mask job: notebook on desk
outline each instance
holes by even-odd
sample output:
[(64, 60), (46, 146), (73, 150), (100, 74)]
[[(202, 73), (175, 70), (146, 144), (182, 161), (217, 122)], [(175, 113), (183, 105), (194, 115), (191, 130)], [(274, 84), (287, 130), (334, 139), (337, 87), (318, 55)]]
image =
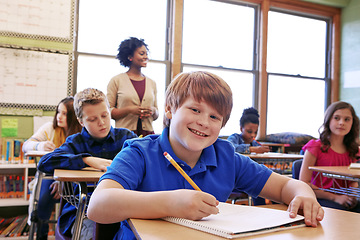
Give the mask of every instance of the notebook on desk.
[(360, 163), (351, 163), (349, 167), (351, 169), (360, 169)]
[(219, 209), (219, 214), (206, 217), (198, 221), (194, 221), (186, 219), (173, 217), (165, 217), (164, 220), (188, 227), (230, 239), (251, 236), (266, 233), (296, 228), (305, 226), (304, 217), (299, 215), (295, 218), (289, 218), (289, 212), (280, 210), (232, 204), (220, 203), (218, 207)]

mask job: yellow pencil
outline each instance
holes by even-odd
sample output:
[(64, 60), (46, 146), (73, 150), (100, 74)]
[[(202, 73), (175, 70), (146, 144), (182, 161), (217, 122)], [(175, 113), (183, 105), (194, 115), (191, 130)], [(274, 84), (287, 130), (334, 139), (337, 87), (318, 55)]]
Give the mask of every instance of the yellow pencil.
[(45, 134), (48, 141), (50, 141), (50, 139), (46, 131), (45, 130)]
[(189, 183), (195, 190), (201, 191), (201, 190), (195, 183), (184, 171), (170, 155), (166, 152), (164, 152), (164, 155), (170, 162), (178, 171)]

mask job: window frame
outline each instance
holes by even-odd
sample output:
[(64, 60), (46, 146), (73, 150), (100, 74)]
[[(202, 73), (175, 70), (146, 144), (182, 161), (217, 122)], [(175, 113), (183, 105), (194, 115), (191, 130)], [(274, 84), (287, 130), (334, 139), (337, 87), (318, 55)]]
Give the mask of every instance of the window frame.
[(275, 9), (279, 9), (296, 14), (300, 14), (315, 17), (327, 17), (331, 20), (328, 27), (330, 31), (331, 38), (331, 42), (328, 42), (331, 53), (329, 59), (327, 59), (330, 65), (330, 74), (328, 82), (326, 85), (325, 95), (327, 99), (326, 101), (325, 108), (332, 102), (339, 100), (339, 69), (340, 55), (339, 57), (340, 49), (340, 27), (341, 9), (312, 3), (296, 1), (297, 0), (263, 0), (261, 3), (261, 14), (260, 33), (262, 37), (260, 41), (260, 80), (259, 103), (258, 109), (261, 116), (259, 127), (259, 137), (263, 139), (266, 135), (267, 98), (268, 75), (266, 68), (267, 60), (267, 37), (268, 11)]

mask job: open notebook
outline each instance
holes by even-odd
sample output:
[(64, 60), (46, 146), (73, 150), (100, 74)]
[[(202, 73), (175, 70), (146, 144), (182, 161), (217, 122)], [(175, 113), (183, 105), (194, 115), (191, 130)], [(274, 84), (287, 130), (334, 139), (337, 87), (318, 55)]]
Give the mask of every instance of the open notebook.
[(304, 217), (299, 215), (295, 218), (289, 218), (289, 212), (280, 210), (257, 207), (223, 203), (218, 206), (220, 213), (216, 215), (211, 215), (198, 221), (194, 221), (175, 217), (165, 217), (164, 220), (188, 227), (206, 232), (230, 239), (244, 237), (294, 228), (305, 226), (304, 221)]

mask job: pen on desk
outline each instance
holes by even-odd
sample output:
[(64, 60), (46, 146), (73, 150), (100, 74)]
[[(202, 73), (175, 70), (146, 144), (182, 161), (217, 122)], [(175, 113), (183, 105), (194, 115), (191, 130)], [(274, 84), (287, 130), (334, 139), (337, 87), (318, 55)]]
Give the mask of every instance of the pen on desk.
[(45, 134), (48, 142), (49, 140), (50, 142), (50, 139), (46, 131), (45, 130)]
[(195, 190), (201, 191), (201, 190), (195, 183), (184, 171), (170, 155), (166, 152), (164, 152), (164, 155), (170, 162), (178, 171), (189, 183)]

